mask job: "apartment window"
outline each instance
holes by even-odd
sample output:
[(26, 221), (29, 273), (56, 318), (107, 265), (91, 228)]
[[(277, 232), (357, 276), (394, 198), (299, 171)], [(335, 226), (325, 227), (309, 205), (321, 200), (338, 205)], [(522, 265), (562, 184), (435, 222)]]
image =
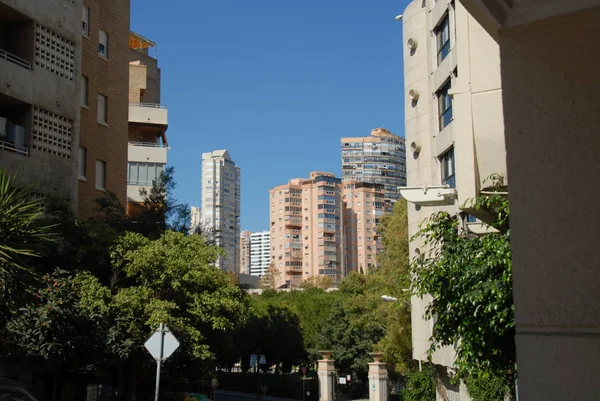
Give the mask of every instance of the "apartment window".
[(442, 62), (446, 58), (450, 51), (450, 19), (448, 13), (434, 31), (436, 36), (437, 50), (437, 59), (438, 67)]
[(107, 124), (107, 97), (101, 94), (98, 94), (97, 115), (97, 120), (98, 122), (103, 124)]
[(78, 158), (78, 171), (79, 179), (86, 179), (87, 175), (87, 149), (84, 147), (79, 147)]
[(454, 147), (453, 147), (441, 156), (440, 155), (441, 173), (441, 179), (443, 184), (447, 184), (454, 189), (456, 187), (455, 176), (454, 150)]
[(85, 106), (88, 106), (88, 85), (89, 85), (88, 81), (88, 77), (82, 75), (81, 88), (81, 104)]
[(153, 182), (160, 178), (161, 174), (164, 170), (164, 165), (155, 163), (148, 163), (128, 162), (128, 177), (127, 181), (129, 185), (151, 186)]
[(82, 13), (82, 31), (83, 35), (88, 36), (89, 36), (89, 29), (90, 11), (89, 7), (85, 6), (83, 6)]
[(98, 190), (105, 190), (106, 188), (106, 161), (96, 160), (96, 177), (95, 188)]
[(444, 129), (451, 122), (453, 117), (452, 106), (452, 98), (449, 93), (451, 86), (451, 80), (449, 79), (437, 93), (438, 101), (439, 123), (439, 127), (440, 131)]
[(99, 30), (99, 55), (105, 58), (108, 58), (108, 35), (105, 31), (101, 30)]

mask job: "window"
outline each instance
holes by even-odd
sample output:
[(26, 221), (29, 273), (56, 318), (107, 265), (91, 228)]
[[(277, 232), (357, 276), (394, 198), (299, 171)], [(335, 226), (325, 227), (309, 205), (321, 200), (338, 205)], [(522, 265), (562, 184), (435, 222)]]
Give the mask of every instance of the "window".
[(108, 58), (108, 35), (105, 31), (101, 30), (99, 30), (99, 55), (105, 58)]
[(87, 106), (88, 106), (88, 77), (82, 75), (81, 88), (81, 104)]
[(449, 92), (451, 88), (451, 80), (448, 80), (438, 92), (437, 95), (438, 99), (439, 127), (440, 131), (444, 129), (451, 122), (453, 117), (452, 108), (452, 98)]
[(437, 48), (437, 59), (438, 67), (442, 62), (446, 58), (450, 51), (450, 28), (449, 24), (450, 20), (448, 13), (434, 31), (436, 36)]
[(106, 188), (106, 161), (96, 160), (96, 177), (95, 188), (98, 190), (105, 190)]
[(441, 172), (441, 179), (443, 184), (448, 184), (451, 188), (456, 188), (455, 177), (454, 149), (453, 147), (448, 151), (440, 156)]
[(97, 115), (97, 120), (98, 122), (103, 124), (107, 124), (107, 97), (101, 94), (98, 94)]
[(164, 170), (164, 165), (155, 163), (148, 163), (128, 162), (128, 177), (127, 179), (128, 185), (132, 185), (149, 186), (155, 181), (160, 178), (161, 174)]
[(89, 7), (85, 6), (83, 6), (82, 13), (82, 31), (83, 35), (88, 36), (89, 36), (89, 29), (90, 11)]
[(78, 170), (79, 178), (82, 179), (86, 179), (87, 175), (87, 149), (84, 147), (79, 147), (78, 160)]

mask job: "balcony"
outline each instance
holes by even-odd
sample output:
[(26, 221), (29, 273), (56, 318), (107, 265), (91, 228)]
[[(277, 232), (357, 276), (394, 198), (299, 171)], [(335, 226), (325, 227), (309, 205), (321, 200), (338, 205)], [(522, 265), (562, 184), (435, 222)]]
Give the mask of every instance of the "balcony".
[(129, 103), (129, 122), (135, 124), (158, 126), (162, 126), (166, 127), (168, 124), (168, 113), (167, 106), (153, 103)]
[(168, 148), (161, 144), (150, 142), (129, 142), (128, 147), (128, 161), (133, 162), (154, 163), (163, 164), (167, 164), (167, 150)]

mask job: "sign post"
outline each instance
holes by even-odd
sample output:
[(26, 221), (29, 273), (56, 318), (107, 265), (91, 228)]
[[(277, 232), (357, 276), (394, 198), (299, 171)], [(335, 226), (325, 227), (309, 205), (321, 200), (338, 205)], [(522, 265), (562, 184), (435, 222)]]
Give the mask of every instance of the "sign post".
[(165, 325), (162, 322), (159, 327), (145, 343), (144, 346), (157, 362), (155, 392), (155, 396), (154, 401), (159, 401), (160, 379), (162, 362), (172, 355), (173, 352), (179, 347), (180, 343)]

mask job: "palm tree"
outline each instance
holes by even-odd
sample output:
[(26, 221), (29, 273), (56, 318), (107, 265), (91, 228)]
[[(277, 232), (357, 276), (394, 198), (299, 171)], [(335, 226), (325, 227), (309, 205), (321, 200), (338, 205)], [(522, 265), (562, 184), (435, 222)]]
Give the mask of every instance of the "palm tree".
[(15, 178), (0, 168), (0, 282), (4, 285), (19, 272), (31, 272), (29, 261), (33, 258), (40, 257), (42, 245), (53, 239), (53, 235), (50, 231), (50, 226), (41, 224), (41, 218), (43, 214), (43, 206), (41, 202), (31, 197), (31, 186), (21, 190), (15, 186)]

